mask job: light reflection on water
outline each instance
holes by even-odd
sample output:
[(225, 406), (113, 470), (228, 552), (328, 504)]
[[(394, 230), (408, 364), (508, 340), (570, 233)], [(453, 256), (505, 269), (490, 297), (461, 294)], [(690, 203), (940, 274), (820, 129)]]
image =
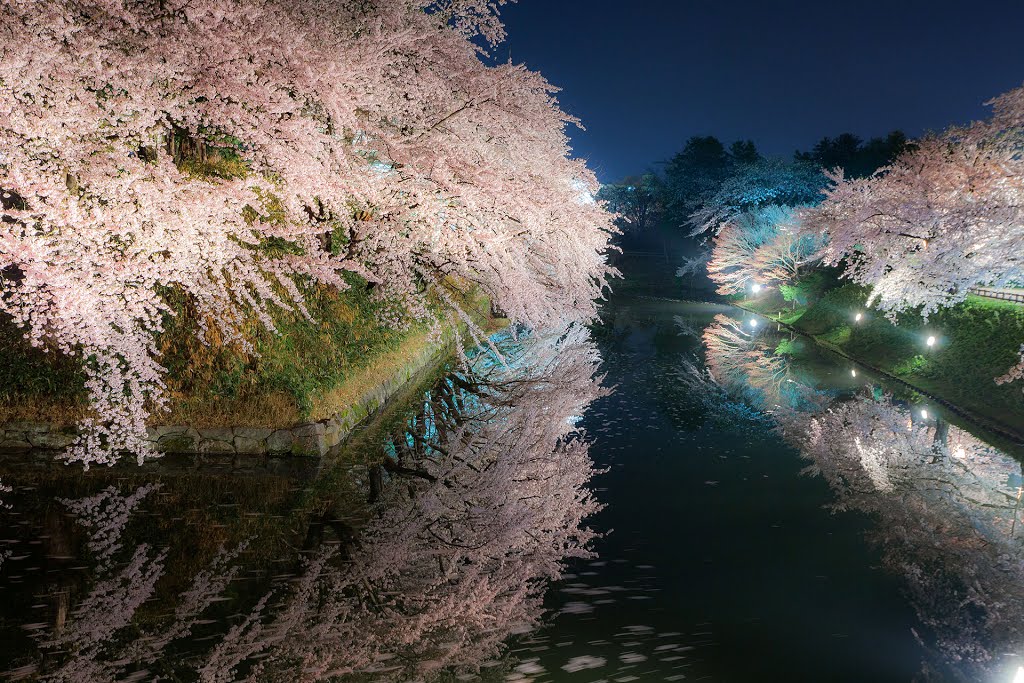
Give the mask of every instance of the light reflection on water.
[(773, 680), (1013, 680), (1024, 621), (1020, 462), (941, 410), (774, 329), (724, 308), (626, 299), (610, 306), (592, 341), (579, 329), (562, 338), (500, 340), (506, 363), (483, 351), (472, 359), (474, 372), (456, 371), (438, 380), (395, 432), (382, 421), (326, 462), (269, 462), (259, 467), (118, 469), (81, 475), (39, 463), (0, 474), (11, 487), (0, 546), (0, 672), (45, 680), (420, 680), (548, 681)]

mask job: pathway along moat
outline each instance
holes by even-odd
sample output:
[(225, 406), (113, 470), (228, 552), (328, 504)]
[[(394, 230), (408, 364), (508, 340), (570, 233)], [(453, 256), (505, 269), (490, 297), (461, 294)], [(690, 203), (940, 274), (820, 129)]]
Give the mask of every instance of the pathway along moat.
[[(507, 364), (479, 354), (472, 372), (454, 372), (438, 381), (409, 414), (383, 416), (323, 463), (295, 461), (218, 468), (171, 462), (140, 470), (127, 467), (82, 473), (30, 459), (5, 463), (0, 560), (0, 677), (52, 680), (290, 680), (337, 677), (354, 680), (419, 680), (448, 665), (478, 673), (442, 674), (442, 680), (533, 681), (813, 681), (1012, 680), (1021, 662), (1024, 593), (1019, 460), (930, 405), (735, 309), (620, 296), (591, 338), (500, 340)], [(581, 522), (598, 533), (591, 558), (579, 547), (590, 539)]]

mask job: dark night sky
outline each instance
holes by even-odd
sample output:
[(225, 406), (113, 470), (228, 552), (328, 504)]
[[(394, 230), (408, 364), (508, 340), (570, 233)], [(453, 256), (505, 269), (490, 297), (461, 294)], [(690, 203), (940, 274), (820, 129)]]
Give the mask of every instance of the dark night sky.
[(523, 0), (502, 10), (510, 36), (494, 56), (525, 63), (565, 90), (559, 96), (564, 108), (583, 119), (588, 131), (573, 133), (575, 153), (588, 159), (603, 181), (612, 181), (670, 157), (692, 135), (714, 134), (727, 143), (739, 138), (753, 138), (764, 153), (789, 156), (796, 148), (806, 149), (823, 136), (849, 131), (866, 138), (898, 128), (912, 135), (985, 116), (984, 101), (1024, 82), (1024, 2), (864, 0), (804, 2), (672, 0)]

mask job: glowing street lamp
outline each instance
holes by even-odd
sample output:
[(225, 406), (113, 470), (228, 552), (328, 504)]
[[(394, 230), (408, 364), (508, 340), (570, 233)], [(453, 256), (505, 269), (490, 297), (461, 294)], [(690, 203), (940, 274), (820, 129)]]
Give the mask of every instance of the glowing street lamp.
[(929, 414), (927, 410), (928, 409), (921, 409), (920, 414), (923, 419), (927, 419), (929, 418)]
[(857, 375), (857, 373), (855, 369), (851, 369), (851, 375), (852, 377), (856, 377)]
[(854, 318), (855, 322), (860, 322), (863, 318), (863, 313), (861, 312), (857, 312)]
[(748, 322), (751, 327), (752, 328), (756, 328), (758, 323), (756, 319), (752, 319)]
[(757, 294), (761, 291), (762, 287), (763, 286), (758, 283), (754, 283), (751, 288), (753, 293)]
[(936, 343), (936, 337), (932, 335), (928, 337), (926, 341), (926, 345), (930, 348), (934, 347)]

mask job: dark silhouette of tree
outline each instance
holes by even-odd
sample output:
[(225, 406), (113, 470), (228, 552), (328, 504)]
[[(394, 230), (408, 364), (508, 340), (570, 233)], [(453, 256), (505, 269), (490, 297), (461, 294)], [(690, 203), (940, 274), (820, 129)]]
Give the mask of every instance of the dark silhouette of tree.
[(764, 158), (758, 151), (754, 142), (749, 140), (737, 140), (730, 145), (729, 153), (734, 163), (741, 164), (747, 164), (756, 162)]
[(615, 184), (603, 185), (596, 198), (607, 202), (607, 208), (619, 214), (616, 224), (623, 232), (642, 231), (653, 226), (662, 215), (662, 181), (653, 173), (647, 173), (641, 176), (630, 176)]
[(732, 159), (722, 142), (714, 136), (694, 136), (687, 141), (683, 149), (671, 158), (665, 166), (665, 205), (669, 220), (677, 224), (682, 224), (688, 215), (700, 206), (705, 199), (713, 194), (728, 176), (732, 163)]
[(797, 152), (795, 158), (799, 161), (805, 161), (828, 170), (842, 168), (846, 177), (867, 177), (880, 168), (889, 164), (907, 148), (908, 142), (906, 135), (900, 131), (892, 131), (885, 137), (877, 137), (864, 142), (857, 136), (850, 133), (843, 133), (834, 138), (824, 137), (808, 152)]

